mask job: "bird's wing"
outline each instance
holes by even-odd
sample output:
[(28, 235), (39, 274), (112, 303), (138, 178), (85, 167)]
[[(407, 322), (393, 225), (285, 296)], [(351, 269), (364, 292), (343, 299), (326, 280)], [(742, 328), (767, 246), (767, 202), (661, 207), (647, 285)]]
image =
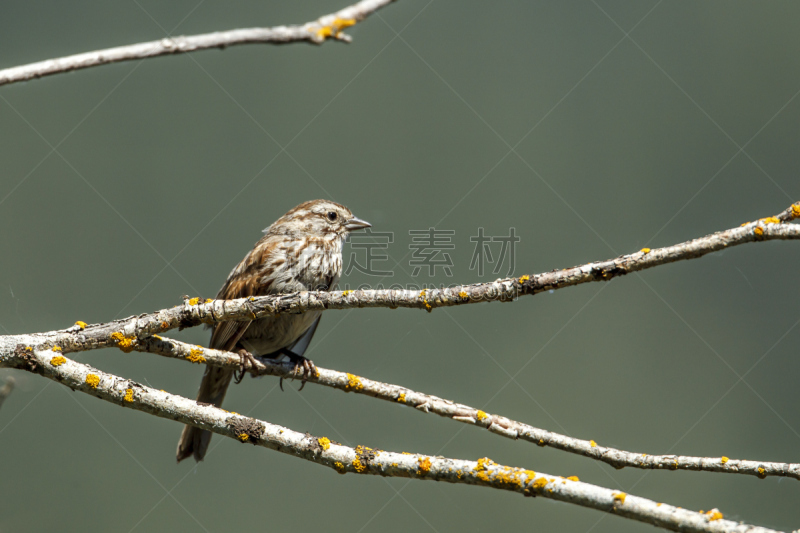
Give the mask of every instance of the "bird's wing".
[[(237, 299), (269, 293), (271, 283), (262, 283), (259, 278), (263, 276), (260, 266), (265, 260), (265, 256), (271, 249), (265, 236), (256, 245), (230, 273), (225, 283), (217, 295), (217, 299)], [(210, 342), (210, 348), (232, 351), (247, 329), (251, 322), (226, 321), (218, 323), (214, 329)]]
[(309, 345), (313, 337), (321, 318), (321, 314), (297, 341), (287, 349), (298, 356), (303, 356)]
[(232, 351), (250, 324), (250, 321), (244, 322), (226, 321), (218, 324), (213, 331), (210, 343), (211, 348), (228, 351)]

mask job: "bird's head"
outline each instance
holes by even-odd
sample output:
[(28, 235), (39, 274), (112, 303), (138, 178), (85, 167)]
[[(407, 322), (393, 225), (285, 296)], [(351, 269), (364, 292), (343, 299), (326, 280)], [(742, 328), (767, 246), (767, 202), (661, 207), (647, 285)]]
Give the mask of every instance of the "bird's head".
[(299, 205), (288, 212), (271, 226), (263, 231), (266, 233), (297, 234), (313, 235), (320, 238), (345, 238), (350, 232), (371, 227), (369, 223), (354, 216), (348, 208), (335, 202), (327, 200), (312, 200)]

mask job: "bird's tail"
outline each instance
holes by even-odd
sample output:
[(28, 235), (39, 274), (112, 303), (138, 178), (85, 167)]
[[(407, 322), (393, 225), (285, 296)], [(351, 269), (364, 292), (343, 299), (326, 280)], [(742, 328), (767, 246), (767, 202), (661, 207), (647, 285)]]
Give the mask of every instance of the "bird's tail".
[[(196, 402), (214, 405), (220, 408), (233, 375), (233, 370), (226, 368), (207, 366), (206, 370), (201, 383)], [(208, 448), (212, 434), (210, 431), (200, 429), (187, 424), (183, 429), (177, 448), (177, 461), (179, 462), (192, 455), (198, 462), (203, 460)]]

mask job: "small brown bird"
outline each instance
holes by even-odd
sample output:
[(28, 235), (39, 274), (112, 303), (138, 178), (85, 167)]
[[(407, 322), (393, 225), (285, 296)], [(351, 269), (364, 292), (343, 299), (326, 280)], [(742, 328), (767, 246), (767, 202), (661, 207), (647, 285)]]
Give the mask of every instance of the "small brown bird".
[[(344, 240), (351, 231), (368, 228), (370, 224), (354, 216), (347, 207), (331, 201), (314, 200), (300, 204), (264, 230), (265, 234), (245, 257), (231, 272), (217, 295), (217, 299), (229, 299), (313, 290), (334, 290), (342, 273), (342, 248)], [(210, 341), (211, 348), (238, 352), (242, 358), (242, 375), (254, 355), (270, 358), (288, 357), (295, 365), (296, 371), (302, 369), (304, 378), (314, 371), (313, 363), (303, 356), (313, 336), (321, 317), (321, 311), (312, 311), (304, 313), (272, 316), (248, 322), (227, 321), (215, 324)], [(196, 401), (220, 407), (234, 373), (233, 369), (207, 366)], [(177, 447), (178, 462), (192, 455), (199, 462), (205, 457), (212, 433), (186, 424)]]

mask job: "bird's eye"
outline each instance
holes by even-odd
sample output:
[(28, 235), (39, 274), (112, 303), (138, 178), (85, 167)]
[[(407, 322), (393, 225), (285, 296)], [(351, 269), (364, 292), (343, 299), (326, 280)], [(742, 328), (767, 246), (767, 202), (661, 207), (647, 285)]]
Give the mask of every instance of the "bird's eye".
[(327, 218), (332, 222), (336, 220), (337, 218), (337, 213), (332, 211), (327, 213)]

